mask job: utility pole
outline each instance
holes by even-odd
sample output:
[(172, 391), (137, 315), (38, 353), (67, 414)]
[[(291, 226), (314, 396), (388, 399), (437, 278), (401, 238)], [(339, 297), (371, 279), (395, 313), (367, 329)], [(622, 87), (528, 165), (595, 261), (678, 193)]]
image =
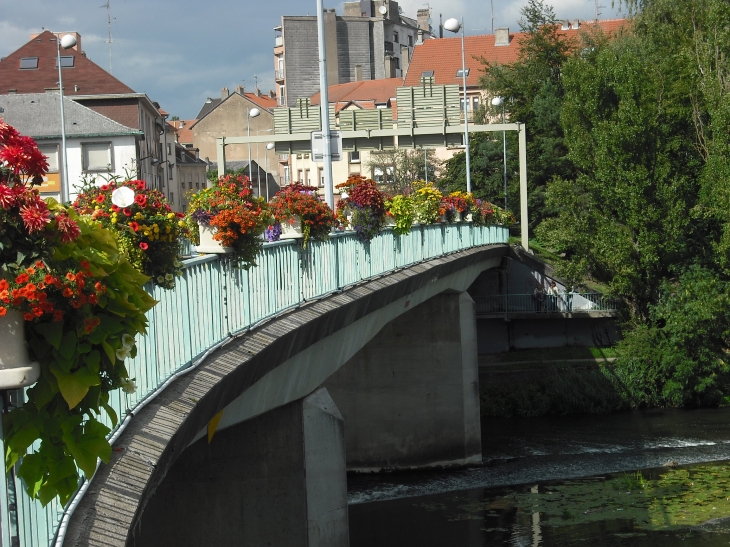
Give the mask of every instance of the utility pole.
[(329, 110), (328, 89), (324, 27), (323, 4), (323, 0), (317, 0), (317, 19), (318, 35), (320, 82), (321, 112), (321, 121), (324, 144), (323, 159), (323, 169), (325, 193), (325, 200), (329, 207), (334, 209), (334, 201), (332, 171), (331, 138), (329, 119)]

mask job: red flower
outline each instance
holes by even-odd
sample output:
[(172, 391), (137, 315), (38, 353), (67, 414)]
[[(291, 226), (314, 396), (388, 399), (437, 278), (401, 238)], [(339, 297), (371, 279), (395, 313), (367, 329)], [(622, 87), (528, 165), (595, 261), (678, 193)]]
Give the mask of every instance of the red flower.
[(66, 215), (60, 214), (56, 216), (56, 227), (62, 235), (62, 242), (67, 243), (74, 241), (79, 237), (81, 233), (78, 224)]
[(132, 212), (131, 209), (127, 208), (124, 208), (123, 210), (123, 214), (128, 217), (132, 216)]
[(15, 205), (15, 196), (11, 188), (4, 184), (0, 183), (0, 207), (8, 209)]
[(149, 246), (148, 245), (148, 244), (144, 242), (140, 242), (139, 245), (139, 247), (143, 250), (147, 250)]
[(61, 310), (55, 310), (53, 314), (53, 321), (56, 322), (60, 322), (63, 318), (63, 311)]
[(5, 316), (7, 313), (7, 308), (0, 306), (0, 317)]
[(105, 192), (109, 190), (109, 185), (107, 184), (100, 186), (100, 190)]
[(30, 233), (42, 230), (44, 226), (51, 221), (51, 217), (45, 203), (40, 203), (21, 207), (20, 211), (20, 215), (26, 227)]
[(95, 199), (96, 202), (98, 203), (102, 203), (104, 202), (106, 198), (104, 194), (99, 194)]
[(16, 277), (15, 282), (18, 284), (20, 284), (28, 282), (29, 278), (28, 274), (27, 273), (23, 273)]
[(135, 221), (129, 223), (129, 227), (135, 232), (137, 232), (139, 229), (139, 224)]
[(27, 312), (23, 314), (23, 317), (25, 321), (30, 321), (34, 320), (35, 317), (33, 313)]
[(136, 194), (134, 200), (134, 202), (138, 205), (142, 207), (145, 207), (147, 203), (147, 196), (143, 194)]
[(86, 260), (82, 260), (81, 262), (80, 260), (80, 265), (83, 270), (89, 270), (90, 268), (90, 263)]

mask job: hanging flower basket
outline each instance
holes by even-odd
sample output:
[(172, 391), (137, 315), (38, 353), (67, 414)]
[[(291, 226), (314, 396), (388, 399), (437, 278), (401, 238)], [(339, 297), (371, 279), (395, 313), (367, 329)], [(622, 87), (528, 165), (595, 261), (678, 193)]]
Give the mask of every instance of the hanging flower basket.
[(218, 230), (212, 226), (201, 224), (199, 222), (199, 235), (200, 241), (199, 245), (195, 246), (195, 251), (199, 253), (212, 254), (221, 254), (232, 253), (234, 249), (231, 247), (224, 246), (221, 242), (216, 240), (214, 237)]
[(280, 239), (304, 239), (304, 234), (302, 229), (301, 216), (294, 215), (289, 219), (281, 222), (281, 232)]
[(0, 389), (16, 389), (34, 384), (40, 376), (41, 369), (38, 362), (31, 362), (24, 334), (24, 318), (19, 310), (7, 310), (5, 315), (0, 318), (0, 339), (2, 343), (0, 347)]

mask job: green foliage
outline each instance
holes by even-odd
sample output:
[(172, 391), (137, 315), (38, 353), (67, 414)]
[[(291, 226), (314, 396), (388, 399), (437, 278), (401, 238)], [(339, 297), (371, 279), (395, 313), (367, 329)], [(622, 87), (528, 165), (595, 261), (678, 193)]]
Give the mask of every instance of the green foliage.
[(61, 271), (88, 260), (88, 270), (104, 289), (96, 304), (87, 302), (66, 313), (58, 322), (49, 317), (26, 323), (26, 334), (33, 359), (40, 362), (42, 371), (39, 381), (28, 390), (26, 404), (4, 415), (6, 462), (8, 468), (20, 462), (18, 474), (24, 480), (29, 495), (36, 497), (45, 505), (55, 497), (64, 505), (78, 487), (79, 469), (88, 477), (95, 473), (97, 458), (108, 463), (112, 448), (106, 439), (109, 429), (97, 419), (105, 411), (114, 425), (119, 418), (109, 404), (109, 393), (117, 388), (134, 389), (124, 364), (125, 357), (135, 357), (134, 335), (146, 333), (147, 320), (144, 314), (156, 303), (142, 288), (148, 278), (139, 273), (118, 253), (113, 235), (93, 221), (78, 219), (81, 235), (73, 242), (60, 245), (48, 267)]
[(374, 151), (370, 152), (370, 160), (366, 167), (374, 173), (378, 170), (383, 175), (374, 175), (373, 177), (386, 193), (392, 194), (401, 193), (410, 189), (413, 181), (425, 178), (427, 168), (429, 181), (434, 181), (439, 171), (439, 163), (432, 149), (420, 150), (413, 150), (405, 148), (396, 148), (391, 150)]
[(665, 281), (662, 286), (660, 302), (651, 308), (649, 322), (635, 326), (617, 347), (616, 375), (630, 392), (634, 406), (696, 406), (719, 405), (730, 391), (730, 367), (728, 363), (730, 332), (730, 318), (727, 313), (730, 306), (730, 285), (711, 271), (698, 266), (692, 266), (674, 282)]
[(386, 200), (385, 204), (387, 213), (393, 218), (395, 223), (394, 230), (398, 235), (407, 235), (410, 231), (415, 218), (415, 211), (413, 199), (409, 196), (397, 195), (392, 198)]

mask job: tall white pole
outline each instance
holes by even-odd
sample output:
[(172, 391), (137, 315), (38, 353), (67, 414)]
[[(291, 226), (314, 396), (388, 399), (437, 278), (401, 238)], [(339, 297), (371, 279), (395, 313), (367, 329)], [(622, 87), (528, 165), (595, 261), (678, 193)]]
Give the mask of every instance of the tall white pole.
[(59, 92), (60, 98), (61, 120), (62, 148), (63, 176), (63, 180), (61, 186), (61, 202), (64, 203), (70, 201), (69, 181), (67, 161), (66, 141), (65, 118), (63, 90), (62, 73), (60, 50), (61, 44), (61, 37), (57, 35), (57, 60), (59, 76)]
[(462, 39), (462, 70), (464, 94), (464, 106), (465, 128), (464, 138), (466, 151), (466, 187), (467, 193), (471, 193), (470, 157), (468, 125), (468, 104), (465, 61), (465, 33), (463, 16), (461, 21)]
[[(506, 150), (506, 129), (503, 133), (503, 169), (504, 191), (504, 210), (507, 211), (508, 209), (508, 196), (507, 173), (507, 166), (506, 161), (507, 157)], [(505, 122), (505, 110), (504, 99), (502, 103), (503, 109), (503, 114), (502, 119), (503, 125)]]
[(317, 20), (319, 55), (320, 83), (321, 113), (322, 129), (324, 140), (323, 169), (325, 193), (325, 201), (332, 208), (334, 208), (334, 201), (332, 176), (331, 139), (329, 119), (328, 82), (327, 77), (326, 54), (323, 11), (323, 4), (322, 0), (317, 0)]
[[(251, 146), (249, 141), (248, 143), (248, 163), (249, 177), (249, 181), (252, 186), (253, 183), (252, 173), (251, 158)], [(251, 108), (247, 107), (247, 136), (250, 137), (250, 112)], [(225, 173), (218, 172), (219, 177), (225, 176)], [(260, 198), (260, 191), (258, 196)]]

